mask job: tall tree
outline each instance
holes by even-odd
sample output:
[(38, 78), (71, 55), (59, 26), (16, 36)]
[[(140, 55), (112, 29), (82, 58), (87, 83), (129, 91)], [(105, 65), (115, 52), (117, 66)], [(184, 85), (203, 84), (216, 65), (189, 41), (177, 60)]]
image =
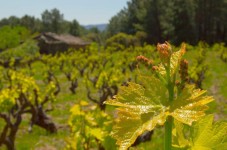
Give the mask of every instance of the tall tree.
[[(144, 32), (148, 33), (149, 43), (153, 43), (153, 44), (158, 42), (162, 42), (163, 41), (162, 37), (162, 33), (161, 20), (162, 8), (160, 4), (162, 4), (162, 0), (158, 1), (159, 0), (148, 0), (146, 5), (147, 7), (147, 13), (144, 20), (144, 28), (145, 28)], [(167, 21), (163, 18), (162, 19), (163, 21)]]
[(8, 23), (10, 24), (7, 24), (11, 26), (15, 26), (19, 25), (20, 19), (18, 17), (14, 16), (10, 16), (8, 19)]
[(69, 33), (75, 36), (80, 36), (82, 31), (81, 32), (81, 27), (78, 21), (74, 19), (71, 23), (70, 21), (69, 29)]
[(220, 41), (227, 42), (226, 37), (227, 23), (227, 10), (226, 12), (227, 5), (227, 1), (225, 0), (214, 0), (216, 1), (210, 0), (196, 0), (197, 9), (196, 10), (196, 24), (198, 33), (198, 37), (200, 41), (201, 40), (205, 41), (209, 43), (220, 42)]
[(182, 42), (186, 42), (191, 44), (195, 44), (201, 40), (211, 44), (215, 42), (227, 42), (227, 0), (186, 0), (188, 1), (176, 0), (169, 1), (163, 0), (132, 0), (127, 3), (127, 7), (122, 10), (116, 15), (112, 17), (109, 23), (108, 32), (112, 35), (117, 33), (122, 32), (130, 34), (134, 34), (139, 31), (147, 33), (147, 42), (152, 43), (162, 42), (166, 40), (170, 40), (174, 44), (179, 44)]
[(35, 17), (27, 15), (25, 15), (21, 18), (20, 19), (20, 25), (25, 27), (29, 29), (33, 32), (41, 31), (41, 24), (40, 20), (35, 18)]
[(172, 38), (171, 38), (173, 42), (174, 43), (178, 45), (182, 43), (180, 42), (188, 42), (186, 43), (196, 44), (196, 41), (198, 41), (198, 38), (196, 34), (195, 19), (195, 10), (196, 6), (193, 0), (181, 1), (183, 0), (174, 0), (173, 3), (173, 16), (172, 25), (174, 26), (174, 30)]
[(110, 19), (109, 24), (107, 28), (107, 34), (109, 37), (120, 32), (124, 32), (127, 33), (131, 32), (132, 29), (129, 28), (128, 13), (127, 9), (122, 9), (122, 10)]
[(64, 21), (64, 15), (60, 13), (61, 12), (57, 9), (55, 8), (50, 11), (46, 10), (42, 13), (42, 31), (47, 32), (53, 32), (58, 33), (62, 32), (63, 28), (62, 30), (62, 24)]

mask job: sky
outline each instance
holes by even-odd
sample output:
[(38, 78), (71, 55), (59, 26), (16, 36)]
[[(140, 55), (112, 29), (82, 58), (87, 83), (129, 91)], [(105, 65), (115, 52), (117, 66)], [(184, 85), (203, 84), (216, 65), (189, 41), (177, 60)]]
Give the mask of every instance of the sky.
[(111, 17), (115, 15), (122, 9), (127, 6), (127, 1), (130, 1), (128, 0), (0, 0), (0, 19), (5, 18), (9, 18), (7, 17), (14, 16), (21, 17), (27, 14), (31, 16), (35, 16), (37, 18), (41, 18), (41, 14), (46, 10), (50, 10), (54, 8), (56, 8), (61, 12), (59, 13), (64, 14), (64, 19), (70, 21), (74, 20), (75, 19), (82, 25), (99, 24), (104, 23), (108, 23)]

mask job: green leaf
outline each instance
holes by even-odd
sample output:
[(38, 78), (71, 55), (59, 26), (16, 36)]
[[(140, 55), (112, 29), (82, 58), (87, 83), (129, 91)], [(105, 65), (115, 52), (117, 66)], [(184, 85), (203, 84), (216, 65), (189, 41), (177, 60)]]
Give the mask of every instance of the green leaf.
[(11, 89), (4, 89), (0, 91), (0, 113), (5, 111), (9, 111), (15, 104), (16, 102), (16, 98), (20, 97), (19, 96), (15, 89), (9, 90)]
[(176, 52), (175, 52), (171, 55), (170, 62), (170, 69), (171, 75), (175, 74), (179, 66), (179, 64), (181, 60), (183, 55), (184, 55), (185, 51), (185, 44), (183, 44), (180, 50)]
[[(141, 80), (142, 85), (137, 84), (129, 82), (127, 87), (121, 87), (119, 94), (116, 97), (116, 99), (107, 101), (106, 104), (117, 106), (121, 106), (118, 109), (118, 118), (116, 121), (116, 125), (113, 130), (112, 134), (115, 139), (117, 139), (117, 144), (120, 145), (120, 149), (124, 150), (134, 143), (137, 137), (147, 130), (153, 130), (155, 126), (159, 125), (163, 125), (166, 119), (167, 115), (164, 104), (164, 103), (167, 98), (167, 91), (162, 83), (157, 79), (153, 77), (148, 78), (144, 77), (146, 80)], [(149, 87), (153, 88), (147, 88), (149, 82), (150, 86)], [(160, 86), (155, 86), (158, 84)], [(153, 82), (148, 81), (152, 80)]]
[(80, 105), (76, 104), (70, 109), (70, 112), (73, 114), (71, 115), (77, 116), (84, 115), (86, 114), (82, 111), (81, 110)]
[[(180, 122), (190, 125), (195, 121), (196, 121), (206, 114), (204, 112), (207, 108), (206, 104), (213, 101), (213, 97), (205, 96), (206, 91), (204, 90), (195, 89), (195, 86), (191, 85), (186, 85), (180, 95), (176, 95), (173, 101), (169, 102), (169, 94), (167, 88), (170, 83), (166, 84), (166, 72), (165, 67), (169, 67), (161, 64), (158, 69), (158, 79), (153, 76), (139, 76), (138, 83), (140, 84), (129, 82), (127, 86), (120, 88), (118, 95), (114, 99), (106, 101), (106, 105), (107, 104), (119, 107), (117, 114), (116, 124), (113, 129), (112, 135), (117, 141), (117, 143), (120, 147), (120, 149), (126, 149), (132, 145), (138, 136), (147, 130), (152, 130), (158, 125), (163, 125), (169, 115), (176, 119)], [(183, 46), (180, 50), (172, 54), (170, 60), (170, 72), (171, 78), (175, 78), (179, 65), (181, 59), (185, 51), (185, 47)], [(182, 129), (178, 125), (178, 129), (180, 131), (176, 131), (182, 139), (181, 144), (185, 145), (188, 143), (183, 140), (183, 135), (180, 133)]]
[(183, 134), (184, 125), (180, 122), (175, 119), (174, 122), (175, 129), (174, 127), (173, 132), (174, 142), (173, 146), (176, 147), (182, 148), (186, 147), (189, 143), (189, 141), (185, 139), (184, 132)]
[(226, 138), (227, 138), (227, 123), (225, 122), (218, 122), (214, 124), (213, 123), (213, 115), (208, 115), (202, 119), (195, 125), (194, 129), (194, 133), (192, 143), (192, 150), (208, 149), (211, 150), (218, 150), (221, 148), (222, 150), (227, 149), (226, 144), (227, 146), (227, 142), (223, 140)]
[(93, 128), (91, 129), (90, 127), (89, 132), (89, 133), (98, 139), (98, 140), (103, 141), (104, 139), (104, 134), (101, 128)]
[(176, 119), (181, 122), (186, 124), (191, 125), (192, 123), (192, 122), (196, 121), (206, 114), (205, 113), (204, 111), (208, 108), (206, 105), (208, 103), (214, 100), (213, 97), (203, 95), (207, 92), (205, 90), (195, 89), (195, 86), (193, 85), (186, 85), (182, 92), (173, 102), (173, 103), (170, 108), (171, 115)]
[(165, 112), (160, 113), (156, 115), (156, 114), (151, 112), (149, 113), (138, 114), (135, 112), (133, 112), (133, 113), (123, 109), (119, 109), (118, 115), (119, 117), (116, 123), (118, 124), (115, 126), (114, 126), (112, 134), (115, 139), (117, 139), (117, 144), (120, 145), (120, 149), (124, 150), (131, 146), (135, 141), (137, 137), (143, 133), (143, 132), (153, 130), (156, 125), (163, 125), (166, 119), (167, 114), (166, 116)]
[(215, 147), (216, 150), (222, 150), (220, 149), (225, 150), (227, 150), (227, 142), (219, 144), (216, 146)]
[(121, 87), (118, 95), (114, 99), (106, 101), (106, 104), (118, 106), (117, 111), (118, 109), (117, 115), (116, 124), (113, 129), (112, 136), (117, 140), (117, 144), (120, 145), (120, 149), (126, 149), (132, 145), (138, 136), (142, 134), (145, 130), (152, 130), (158, 125), (163, 125), (165, 122), (168, 115), (172, 116), (179, 121), (186, 124), (191, 125), (195, 121), (204, 116), (204, 110), (208, 107), (204, 105), (214, 100), (212, 97), (204, 96), (206, 91), (202, 90), (195, 89), (194, 85), (187, 85), (180, 95), (176, 98), (174, 100), (172, 104), (167, 104), (168, 94), (165, 85), (156, 78), (143, 76), (139, 81), (142, 84), (138, 84), (129, 82), (127, 86)]

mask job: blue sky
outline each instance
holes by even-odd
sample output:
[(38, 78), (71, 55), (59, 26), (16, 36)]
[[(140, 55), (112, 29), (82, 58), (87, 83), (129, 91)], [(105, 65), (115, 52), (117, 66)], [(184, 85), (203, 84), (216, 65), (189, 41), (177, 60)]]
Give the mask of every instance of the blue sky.
[(127, 1), (130, 1), (128, 0), (0, 0), (0, 19), (14, 15), (14, 16), (21, 17), (25, 15), (26, 14), (37, 17), (37, 18), (41, 18), (41, 13), (46, 9), (50, 10), (54, 8), (56, 8), (60, 10), (60, 12), (64, 14), (64, 18), (67, 20), (71, 21), (71, 20), (75, 19), (82, 25), (95, 24), (104, 23), (108, 23), (111, 17), (113, 16), (122, 9), (127, 6)]

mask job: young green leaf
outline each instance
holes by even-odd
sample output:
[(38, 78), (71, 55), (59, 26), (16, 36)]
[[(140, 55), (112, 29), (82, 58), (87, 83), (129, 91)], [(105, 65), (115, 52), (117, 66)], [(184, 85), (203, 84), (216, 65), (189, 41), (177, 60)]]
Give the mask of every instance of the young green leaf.
[(226, 144), (227, 146), (227, 142), (226, 140), (224, 141), (227, 137), (227, 123), (225, 122), (218, 122), (214, 124), (213, 123), (213, 115), (208, 115), (199, 121), (195, 126), (194, 134), (193, 138), (194, 137), (191, 144), (192, 145), (191, 149), (194, 150), (218, 150), (220, 149), (225, 150), (227, 149)]
[(175, 129), (174, 127), (173, 132), (173, 144), (171, 144), (175, 147), (182, 148), (184, 148), (189, 145), (189, 141), (186, 139), (183, 131), (184, 129), (184, 125), (180, 122), (175, 119), (174, 122)]
[(101, 128), (89, 128), (89, 133), (98, 139), (98, 140), (103, 141), (104, 141), (104, 135), (105, 137), (104, 133)]
[[(195, 89), (195, 86), (191, 85), (185, 85), (185, 87), (179, 95), (174, 94), (174, 83), (177, 71), (182, 57), (185, 52), (185, 46), (182, 46), (181, 50), (176, 52), (172, 53), (168, 43), (167, 44), (159, 45), (160, 53), (162, 60), (162, 64), (157, 68), (158, 78), (152, 76), (140, 76), (138, 80), (138, 84), (130, 82), (129, 81), (128, 86), (121, 87), (119, 92), (115, 99), (110, 100), (106, 101), (106, 104), (117, 106), (118, 113), (116, 121), (116, 124), (113, 129), (112, 135), (117, 141), (117, 143), (120, 147), (120, 149), (124, 150), (131, 146), (135, 141), (137, 137), (147, 130), (152, 130), (158, 125), (162, 125), (166, 122), (166, 118), (170, 116), (182, 123), (190, 125), (195, 121), (196, 121), (206, 114), (204, 112), (207, 108), (206, 104), (214, 100), (209, 96), (205, 96), (206, 91), (204, 90)], [(170, 94), (170, 87), (172, 91), (171, 95)], [(170, 95), (172, 99), (170, 102)], [(172, 81), (168, 79), (174, 79)]]
[(166, 103), (167, 98), (166, 93), (167, 89), (165, 87), (157, 78), (151, 77), (144, 77), (141, 80), (142, 85), (130, 82), (127, 87), (121, 87), (119, 94), (116, 97), (116, 99), (106, 101), (106, 104), (117, 106), (119, 106), (118, 111), (118, 118), (116, 122), (116, 125), (113, 130), (113, 138), (117, 139), (117, 143), (121, 149), (127, 149), (136, 139), (142, 133), (147, 130), (152, 130), (158, 125), (163, 125), (165, 122), (168, 115), (172, 116), (179, 121), (186, 124), (191, 125), (195, 121), (205, 115), (204, 110), (208, 107), (204, 105), (214, 100), (212, 97), (204, 96), (205, 91), (196, 89), (191, 85), (186, 86), (181, 95), (174, 100), (172, 105)]
[[(152, 130), (155, 126), (159, 125), (163, 125), (166, 119), (167, 115), (164, 104), (165, 97), (167, 98), (166, 94), (167, 90), (163, 84), (157, 79), (153, 77), (149, 77), (151, 78), (146, 78), (148, 82), (142, 82), (144, 86), (130, 82), (127, 87), (121, 87), (119, 94), (116, 97), (116, 99), (107, 101), (106, 104), (117, 106), (121, 106), (118, 109), (118, 118), (116, 121), (116, 125), (113, 130), (112, 134), (115, 139), (117, 139), (117, 144), (120, 145), (120, 149), (124, 150), (134, 143), (137, 137), (147, 130)], [(148, 84), (146, 83), (150, 83), (151, 88), (145, 88)], [(149, 82), (151, 80), (154, 82)]]
[(13, 106), (14, 104), (15, 106), (16, 101), (15, 99), (19, 97), (19, 96), (15, 89), (12, 90), (8, 89), (4, 89), (0, 91), (0, 113), (5, 111), (9, 111)]
[(174, 100), (172, 105), (170, 108), (171, 114), (174, 118), (183, 123), (190, 125), (192, 124), (192, 122), (196, 121), (200, 118), (206, 114), (204, 112), (207, 108), (206, 104), (209, 103), (214, 100), (213, 97), (209, 96), (205, 96), (203, 95), (207, 92), (205, 90), (195, 89), (195, 86), (193, 85), (186, 85), (181, 94)]

